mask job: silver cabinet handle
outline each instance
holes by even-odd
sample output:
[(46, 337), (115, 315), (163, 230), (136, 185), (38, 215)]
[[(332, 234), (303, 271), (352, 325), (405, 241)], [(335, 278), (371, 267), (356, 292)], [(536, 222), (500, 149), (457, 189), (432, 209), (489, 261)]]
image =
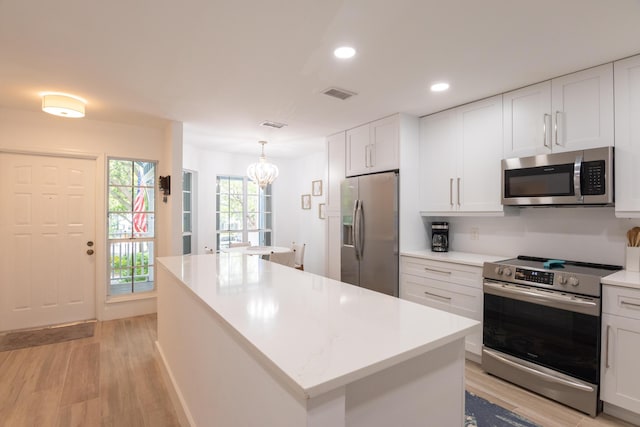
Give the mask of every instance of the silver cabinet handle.
[(543, 114), (543, 145), (548, 148), (551, 148), (551, 146), (547, 144), (547, 117), (550, 121), (552, 115), (544, 113), (546, 114)]
[(562, 146), (559, 141), (558, 138), (558, 117), (561, 113), (560, 111), (556, 111), (555, 114), (555, 125), (554, 129), (555, 135), (555, 145)]
[(373, 167), (374, 165), (374, 161), (373, 156), (372, 154), (375, 148), (375, 146), (373, 145), (369, 145), (369, 167)]
[(432, 293), (425, 291), (424, 290), (424, 294), (428, 296), (431, 296), (443, 299), (449, 301), (453, 298), (449, 297), (447, 297)]
[(461, 179), (459, 176), (457, 179), (457, 205), (459, 206), (461, 205), (460, 198), (460, 185)]
[(619, 302), (621, 303), (619, 304), (633, 307), (638, 308), (640, 309), (640, 304), (634, 303), (633, 303), (626, 301), (623, 300)]
[(454, 206), (453, 199), (453, 178), (450, 178), (450, 206), (452, 207)]
[(369, 145), (367, 145), (366, 147), (365, 145), (365, 150), (364, 154), (365, 158), (365, 167), (369, 167), (368, 159)]
[(451, 271), (436, 269), (434, 268), (424, 267), (424, 270), (429, 271), (437, 272), (440, 273), (449, 275), (453, 273)]
[(606, 336), (605, 355), (605, 366), (606, 368), (610, 368), (609, 359), (609, 339), (611, 326), (607, 324), (606, 332)]

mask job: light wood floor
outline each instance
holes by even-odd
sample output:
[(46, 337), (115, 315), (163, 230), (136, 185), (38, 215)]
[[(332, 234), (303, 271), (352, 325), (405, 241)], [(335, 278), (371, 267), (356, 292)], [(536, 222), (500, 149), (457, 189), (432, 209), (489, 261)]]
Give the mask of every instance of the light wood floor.
[[(0, 352), (0, 427), (93, 426), (135, 427), (144, 426), (178, 426), (178, 422), (160, 372), (160, 362), (155, 349), (157, 319), (154, 315), (97, 323), (94, 337), (49, 345), (4, 352)], [(564, 427), (631, 426), (606, 415), (593, 419), (583, 414), (519, 388), (485, 373), (474, 362), (466, 362), (466, 384), (469, 391), (494, 403), (520, 414), (545, 427)]]
[(156, 315), (151, 315), (97, 323), (94, 337), (43, 346), (34, 347), (0, 353), (0, 427), (49, 426), (105, 426), (132, 427), (149, 426), (158, 427), (179, 425), (161, 376), (160, 363), (155, 351), (156, 329)]

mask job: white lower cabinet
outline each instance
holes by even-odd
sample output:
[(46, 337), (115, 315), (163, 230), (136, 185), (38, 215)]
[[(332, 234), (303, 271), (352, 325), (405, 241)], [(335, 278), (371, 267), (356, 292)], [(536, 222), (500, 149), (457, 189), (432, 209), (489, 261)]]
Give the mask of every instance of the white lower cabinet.
[(604, 285), (603, 289), (602, 340), (601, 388), (600, 397), (603, 401), (637, 414), (640, 420), (640, 368), (638, 364), (640, 359), (640, 289), (635, 289)]
[[(401, 256), (400, 267), (400, 298), (473, 319), (482, 322), (483, 295), (482, 290), (482, 268), (468, 265)], [(482, 338), (482, 331), (466, 336), (465, 346), (467, 351), (477, 356), (481, 356)]]

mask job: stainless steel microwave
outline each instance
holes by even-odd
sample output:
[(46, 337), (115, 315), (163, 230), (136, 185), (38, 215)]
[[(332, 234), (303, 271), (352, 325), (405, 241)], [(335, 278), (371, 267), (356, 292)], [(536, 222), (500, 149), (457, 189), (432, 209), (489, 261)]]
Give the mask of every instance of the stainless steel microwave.
[(502, 205), (534, 206), (553, 205), (614, 205), (614, 147), (602, 147), (598, 148), (526, 157), (506, 159), (502, 160)]

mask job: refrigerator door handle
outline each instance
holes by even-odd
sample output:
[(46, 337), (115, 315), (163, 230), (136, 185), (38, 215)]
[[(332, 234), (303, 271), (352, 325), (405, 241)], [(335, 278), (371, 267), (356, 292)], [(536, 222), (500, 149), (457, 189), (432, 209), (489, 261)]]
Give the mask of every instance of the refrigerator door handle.
[(351, 231), (352, 243), (355, 251), (356, 259), (360, 260), (358, 250), (358, 215), (357, 217), (358, 211), (359, 201), (357, 198), (354, 203), (352, 218), (352, 226)]
[(358, 246), (357, 251), (359, 254), (359, 259), (363, 259), (363, 253), (365, 241), (364, 224), (364, 220), (363, 201), (359, 199), (358, 210), (357, 214), (358, 216)]

